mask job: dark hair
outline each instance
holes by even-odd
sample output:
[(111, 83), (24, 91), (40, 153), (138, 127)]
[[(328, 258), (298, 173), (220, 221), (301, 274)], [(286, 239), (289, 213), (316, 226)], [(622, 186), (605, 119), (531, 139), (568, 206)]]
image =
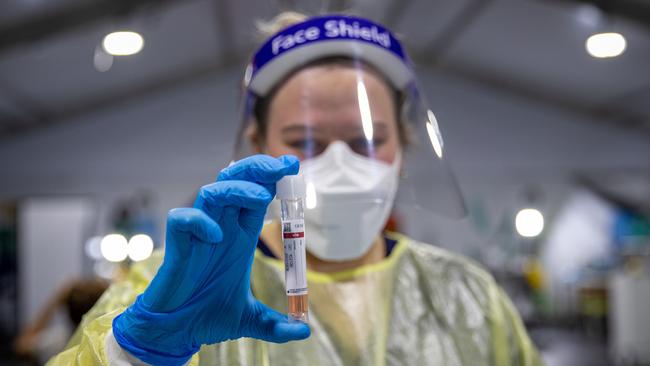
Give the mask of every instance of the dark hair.
[(82, 280), (77, 283), (71, 288), (64, 301), (70, 319), (75, 326), (79, 325), (82, 319), (83, 315), (89, 311), (104, 292), (108, 286), (107, 282), (100, 280)]
[[(331, 65), (336, 66), (351, 66), (356, 67), (360, 65), (354, 60), (347, 57), (339, 56), (333, 56), (307, 63), (295, 69), (273, 87), (266, 96), (257, 98), (253, 106), (253, 115), (257, 131), (257, 137), (262, 139), (266, 138), (268, 119), (268, 115), (271, 104), (278, 90), (297, 72), (310, 67)], [(394, 88), (388, 80), (373, 66), (362, 61), (361, 65), (364, 69), (368, 70), (380, 78), (391, 90), (394, 104), (395, 114), (400, 142), (405, 146), (409, 144), (408, 130), (403, 116), (403, 112), (405, 104), (403, 93)]]

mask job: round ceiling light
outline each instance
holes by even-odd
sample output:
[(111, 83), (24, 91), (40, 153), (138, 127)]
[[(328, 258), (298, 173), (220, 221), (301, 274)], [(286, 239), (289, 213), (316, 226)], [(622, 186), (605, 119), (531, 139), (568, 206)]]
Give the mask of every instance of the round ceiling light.
[(609, 58), (621, 55), (626, 50), (626, 40), (623, 35), (617, 33), (613, 33), (600, 33), (590, 36), (587, 40), (585, 45), (588, 53), (592, 56), (598, 58)]
[(136, 54), (141, 51), (144, 45), (144, 38), (138, 33), (130, 31), (120, 31), (111, 33), (105, 36), (102, 43), (104, 50), (109, 54), (115, 56), (124, 56)]

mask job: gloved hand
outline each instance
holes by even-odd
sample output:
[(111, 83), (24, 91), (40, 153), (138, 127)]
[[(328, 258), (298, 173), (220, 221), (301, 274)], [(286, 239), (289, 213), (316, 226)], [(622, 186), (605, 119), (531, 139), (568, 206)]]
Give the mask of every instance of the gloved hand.
[(275, 183), (285, 175), (297, 174), (299, 167), (298, 159), (288, 155), (277, 159), (264, 155), (257, 155), (242, 160), (221, 171), (216, 183), (201, 187), (193, 208), (181, 208), (170, 211), (167, 222), (166, 249), (163, 264), (144, 293), (128, 308), (113, 321), (113, 335), (122, 348), (143, 361), (156, 365), (182, 365), (204, 344), (211, 344), (241, 337), (250, 337), (278, 343), (307, 338), (310, 334), (309, 326), (302, 323), (289, 323), (286, 316), (275, 311), (260, 302), (253, 296), (250, 286), (250, 273), (256, 246), (267, 207), (275, 195)]

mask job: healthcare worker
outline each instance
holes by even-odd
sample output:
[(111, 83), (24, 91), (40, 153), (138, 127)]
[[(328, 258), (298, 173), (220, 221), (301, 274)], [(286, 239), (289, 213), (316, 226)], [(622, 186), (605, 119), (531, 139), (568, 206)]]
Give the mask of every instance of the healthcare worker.
[[(446, 171), (444, 146), (437, 119), (424, 101), (410, 62), (397, 38), (385, 27), (363, 18), (335, 15), (308, 18), (291, 12), (276, 17), (267, 40), (254, 55), (245, 72), (242, 123), (235, 150), (238, 160), (220, 172), (215, 183), (201, 187), (193, 207), (170, 210), (167, 223), (165, 253), (156, 253), (150, 260), (134, 265), (127, 279), (111, 286), (85, 318), (66, 350), (51, 360), (50, 365), (130, 364), (177, 365), (536, 365), (541, 361), (509, 299), (486, 271), (462, 256), (383, 230), (399, 189), (409, 207), (454, 213), (462, 208), (453, 179)], [(281, 177), (301, 173), (307, 183), (305, 230), (308, 252), (309, 324), (287, 321), (282, 244), (274, 186)]]

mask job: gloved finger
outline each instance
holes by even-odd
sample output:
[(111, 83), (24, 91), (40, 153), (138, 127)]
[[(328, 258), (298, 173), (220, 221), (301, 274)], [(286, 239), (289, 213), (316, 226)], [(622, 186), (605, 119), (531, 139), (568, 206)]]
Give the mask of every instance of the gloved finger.
[(204, 212), (199, 209), (193, 208), (176, 208), (169, 211), (167, 221), (167, 230), (172, 235), (181, 233), (192, 234), (202, 241), (212, 243), (220, 242), (223, 238), (223, 233), (219, 225)]
[(278, 312), (264, 304), (256, 300), (252, 310), (253, 312), (252, 323), (247, 326), (247, 332), (244, 336), (255, 338), (270, 342), (279, 343), (285, 343), (285, 342), (305, 339), (309, 337), (311, 333), (310, 328), (306, 323), (298, 322), (289, 322), (287, 316)]
[(259, 154), (245, 158), (222, 170), (218, 176), (217, 181), (240, 180), (255, 182), (263, 185), (268, 188), (272, 187), (272, 194), (276, 193), (274, 187), (277, 181), (286, 175), (294, 175), (298, 173), (299, 169), (299, 161), (297, 157), (290, 155), (286, 155), (276, 158), (266, 155)]
[(157, 274), (153, 279), (143, 294), (143, 303), (147, 305), (151, 311), (158, 311), (165, 312), (173, 310), (182, 304), (195, 290), (198, 285), (195, 279), (189, 273), (197, 270), (198, 262), (209, 259), (214, 250), (214, 244), (223, 240), (223, 233), (219, 225), (203, 211), (193, 208), (178, 208), (170, 211), (168, 215), (166, 245), (164, 261)]
[(239, 214), (239, 218), (238, 223), (241, 228), (248, 231), (253, 231), (258, 229), (262, 227), (266, 215), (266, 211), (257, 210), (241, 209)]
[(252, 210), (265, 211), (267, 207), (273, 198), (272, 192), (258, 184), (246, 181), (238, 180), (232, 180), (230, 181), (221, 181), (204, 186), (200, 189), (193, 207), (205, 211), (214, 221), (220, 221), (224, 206), (234, 206)]
[(239, 221), (240, 213), (242, 209), (236, 206), (227, 206), (223, 208), (223, 214), (220, 223), (226, 228), (239, 228), (240, 226)]

